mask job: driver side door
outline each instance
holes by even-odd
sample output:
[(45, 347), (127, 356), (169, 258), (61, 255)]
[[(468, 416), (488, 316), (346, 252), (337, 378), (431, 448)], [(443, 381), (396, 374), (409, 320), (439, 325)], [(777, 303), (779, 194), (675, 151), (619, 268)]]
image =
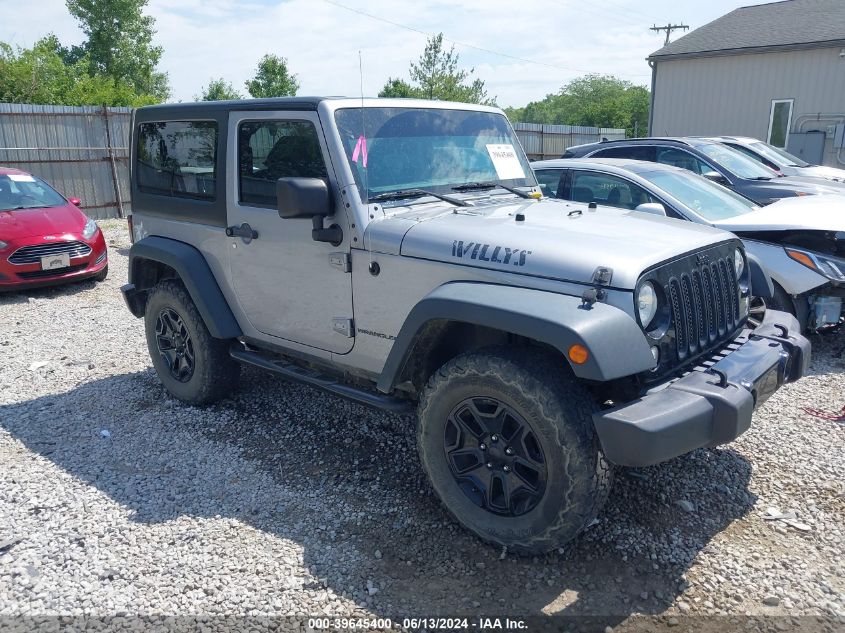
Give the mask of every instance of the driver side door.
[(319, 119), (315, 112), (231, 112), (229, 121), (228, 161), (229, 197), (227, 201), (227, 220), (229, 227), (238, 229), (245, 224), (258, 236), (229, 236), (229, 259), (234, 289), (240, 305), (250, 324), (268, 340), (276, 339), (281, 346), (287, 341), (335, 353), (347, 353), (354, 344), (352, 325), (352, 283), (348, 265), (350, 232), (345, 211), (335, 201), (332, 215), (325, 219), (326, 225), (337, 224), (343, 229), (344, 239), (338, 246), (312, 240), (312, 218), (281, 218), (277, 208), (276, 181), (284, 176), (326, 179), (330, 192), (337, 192), (337, 185)]

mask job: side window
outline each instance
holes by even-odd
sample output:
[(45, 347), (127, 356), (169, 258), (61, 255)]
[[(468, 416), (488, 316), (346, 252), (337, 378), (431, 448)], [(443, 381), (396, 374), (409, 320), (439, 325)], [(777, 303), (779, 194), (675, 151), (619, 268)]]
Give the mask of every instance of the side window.
[(557, 197), (560, 182), (565, 172), (564, 170), (556, 169), (550, 170), (540, 170), (535, 172), (539, 185), (544, 196), (551, 197)]
[(327, 172), (316, 130), (310, 121), (253, 121), (241, 123), (238, 130), (239, 168), (239, 199), (241, 203), (275, 207), (277, 201), (276, 194), (276, 181), (283, 177), (327, 178)]
[(621, 147), (612, 147), (598, 152), (592, 155), (592, 157), (611, 158), (621, 158), (635, 160), (639, 160), (651, 162), (655, 162), (655, 148), (652, 146), (623, 146)]
[(641, 187), (616, 176), (594, 172), (585, 172), (573, 171), (573, 177), (572, 200), (585, 203), (594, 202), (605, 205), (633, 210), (640, 204), (659, 201)]
[(140, 124), (137, 148), (137, 184), (142, 191), (163, 195), (211, 200), (216, 197), (216, 155), (218, 132), (217, 123), (213, 121), (169, 121)]
[(703, 174), (714, 170), (711, 167), (693, 155), (683, 150), (672, 147), (657, 147), (657, 158), (656, 162), (673, 166), (689, 170), (697, 174)]

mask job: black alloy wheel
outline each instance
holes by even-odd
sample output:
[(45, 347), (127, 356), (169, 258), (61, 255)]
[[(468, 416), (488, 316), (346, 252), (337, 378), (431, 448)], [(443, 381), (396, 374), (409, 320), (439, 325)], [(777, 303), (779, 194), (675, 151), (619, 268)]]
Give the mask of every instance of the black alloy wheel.
[(188, 382), (193, 375), (195, 366), (195, 359), (193, 343), (188, 330), (183, 320), (177, 312), (171, 308), (165, 307), (159, 313), (156, 321), (155, 330), (158, 352), (168, 368), (172, 377), (181, 382)]
[(451, 412), (446, 422), (444, 434), (444, 450), (453, 477), (464, 494), (476, 505), (498, 516), (515, 517), (531, 511), (543, 498), (548, 477), (546, 462), (538, 437), (525, 419), (511, 407), (498, 400), (487, 397), (473, 397), (460, 402)]

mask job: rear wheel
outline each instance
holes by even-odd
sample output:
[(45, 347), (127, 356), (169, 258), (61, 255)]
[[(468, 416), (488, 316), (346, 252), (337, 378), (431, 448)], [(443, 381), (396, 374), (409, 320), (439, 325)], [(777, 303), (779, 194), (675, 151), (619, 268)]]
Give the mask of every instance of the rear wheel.
[(185, 287), (179, 281), (167, 280), (156, 285), (149, 294), (145, 311), (145, 330), (148, 347), (152, 362), (160, 380), (173, 396), (188, 403), (200, 405), (210, 403), (227, 396), (236, 387), (241, 366), (228, 355), (230, 342), (212, 337)]
[(596, 405), (559, 358), (536, 349), (491, 348), (457, 357), (438, 370), (427, 384), (420, 401), (417, 438), (421, 459), (434, 489), (459, 522), (485, 540), (524, 554), (542, 553), (567, 543), (595, 518), (605, 501), (612, 482), (612, 469), (599, 450), (591, 420)]

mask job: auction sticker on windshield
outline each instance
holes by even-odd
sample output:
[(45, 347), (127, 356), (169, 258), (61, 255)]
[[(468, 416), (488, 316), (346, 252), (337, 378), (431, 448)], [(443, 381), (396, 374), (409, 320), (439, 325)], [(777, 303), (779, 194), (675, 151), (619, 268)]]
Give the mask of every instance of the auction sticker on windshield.
[(525, 178), (525, 174), (516, 152), (512, 144), (487, 144), (486, 148), (495, 168), (498, 178), (504, 180)]
[(23, 174), (8, 174), (8, 178), (12, 181), (17, 182), (35, 182), (35, 180), (32, 176)]

